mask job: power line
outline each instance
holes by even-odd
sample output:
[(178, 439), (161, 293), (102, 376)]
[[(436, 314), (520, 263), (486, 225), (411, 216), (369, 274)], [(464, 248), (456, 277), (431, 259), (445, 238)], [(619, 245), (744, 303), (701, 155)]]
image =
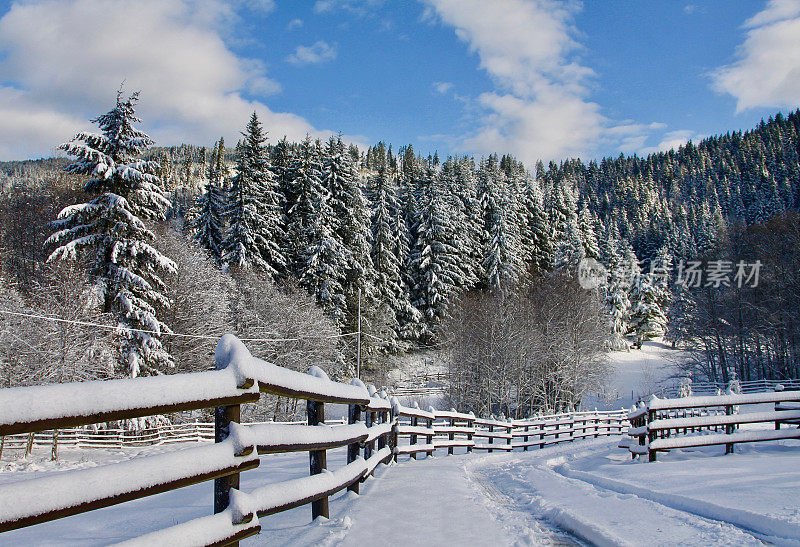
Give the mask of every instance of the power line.
[[(159, 332), (151, 330), (141, 329), (135, 329), (130, 327), (107, 325), (85, 321), (71, 320), (56, 317), (34, 314), (23, 313), (0, 309), (0, 314), (30, 318), (48, 320), (54, 322), (106, 329), (117, 331), (137, 332), (141, 333), (152, 334), (158, 336), (173, 336), (181, 338), (193, 339), (218, 340), (219, 336), (205, 335), (198, 335), (170, 332)], [(291, 342), (315, 339), (329, 339), (342, 338), (356, 335), (357, 332), (348, 333), (319, 337), (289, 338), (238, 338), (244, 342)]]

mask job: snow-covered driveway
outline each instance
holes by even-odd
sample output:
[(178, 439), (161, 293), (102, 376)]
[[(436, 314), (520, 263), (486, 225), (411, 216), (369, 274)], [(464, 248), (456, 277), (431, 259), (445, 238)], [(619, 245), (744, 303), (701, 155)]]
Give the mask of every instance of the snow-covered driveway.
[[(310, 545), (377, 546), (589, 544), (612, 545), (754, 545), (766, 543), (800, 546), (800, 441), (793, 440), (737, 446), (737, 454), (723, 456), (724, 447), (677, 450), (659, 456), (659, 463), (631, 462), (628, 451), (617, 448), (618, 438), (599, 438), (524, 452), (447, 456), (443, 450), (430, 460), (405, 460), (389, 467), (379, 467), (374, 478), (361, 485), (362, 496), (344, 492), (331, 497), (331, 518), (309, 523), (310, 509), (306, 506), (260, 519), (263, 533), (243, 541), (243, 545)], [(5, 534), (0, 539), (2, 545), (104, 545), (207, 514), (211, 506), (211, 487), (207, 483)], [(308, 455), (298, 453), (263, 456), (260, 468), (243, 474), (243, 490), (308, 474)], [(54, 466), (45, 461), (5, 465), (0, 482), (53, 472), (57, 468), (96, 465), (85, 460), (87, 453), (64, 451), (67, 460)], [(332, 469), (343, 465), (345, 453), (334, 449), (328, 457)], [(106, 462), (122, 458), (126, 454), (95, 451), (92, 456), (104, 455)]]
[(384, 471), (384, 476), (368, 485), (360, 499), (352, 499), (335, 534), (332, 529), (327, 543), (345, 545), (509, 545), (590, 543), (600, 545), (760, 545), (764, 542), (800, 546), (800, 444), (793, 442), (740, 448), (740, 454), (720, 456), (720, 448), (670, 453), (663, 462), (653, 464), (630, 462), (626, 452), (617, 448), (615, 441), (600, 439), (525, 453), (440, 457), (427, 461), (405, 462)]

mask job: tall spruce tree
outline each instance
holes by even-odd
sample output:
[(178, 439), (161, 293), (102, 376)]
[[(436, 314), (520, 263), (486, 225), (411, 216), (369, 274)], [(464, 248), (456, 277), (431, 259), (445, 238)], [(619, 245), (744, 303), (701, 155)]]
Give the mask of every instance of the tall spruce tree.
[(255, 111), (249, 121), (238, 149), (237, 174), (234, 178), (230, 189), (226, 217), (229, 226), (226, 237), (222, 243), (223, 258), (229, 265), (243, 269), (252, 267), (265, 273), (274, 279), (285, 274), (286, 260), (281, 247), (284, 235), (282, 196), (277, 190), (277, 183), (270, 169), (269, 157), (265, 144), (267, 139)]
[(458, 262), (459, 253), (453, 244), (453, 227), (450, 223), (445, 197), (442, 193), (434, 191), (435, 170), (429, 164), (420, 174), (420, 187), (425, 189), (420, 198), (421, 207), (417, 214), (416, 239), (411, 256), (411, 266), (414, 283), (412, 291), (412, 304), (423, 314), (425, 322), (419, 333), (423, 340), (429, 340), (434, 336), (436, 328), (444, 316), (449, 299), (456, 290), (464, 285), (463, 268)]
[(223, 165), (220, 158), (224, 151), (224, 141), (222, 137), (214, 146), (211, 151), (211, 157), (205, 170), (207, 182), (203, 191), (195, 200), (191, 223), (190, 223), (194, 239), (200, 247), (205, 249), (218, 264), (222, 264), (222, 245), (225, 235), (225, 219), (228, 195), (224, 187)]
[(161, 343), (161, 335), (170, 331), (158, 316), (157, 309), (170, 307), (162, 292), (166, 288), (161, 275), (175, 272), (175, 263), (149, 244), (155, 238), (142, 219), (163, 220), (170, 204), (163, 194), (156, 173), (159, 167), (158, 162), (139, 159), (154, 142), (144, 133), (132, 125), (141, 122), (134, 114), (139, 92), (134, 92), (125, 100), (119, 90), (113, 110), (92, 120), (100, 128), (101, 133), (79, 133), (71, 142), (63, 144), (59, 148), (78, 159), (67, 167), (68, 172), (90, 176), (83, 190), (92, 197), (91, 201), (63, 208), (54, 224), (56, 231), (47, 241), (56, 247), (49, 259), (87, 260), (89, 272), (96, 280), (96, 290), (103, 300), (105, 312), (112, 313), (122, 328), (120, 366), (132, 377), (168, 371), (175, 363)]
[[(317, 205), (326, 193), (322, 183), (322, 164), (319, 150), (307, 134), (290, 163), (285, 179), (286, 219), (286, 247), (291, 272), (299, 279), (304, 278), (306, 265), (306, 253), (315, 235), (319, 233), (319, 226), (312, 228), (317, 222)], [(333, 219), (323, 219), (329, 224)]]
[(347, 305), (347, 319), (351, 331), (355, 330), (358, 316), (358, 291), (361, 290), (362, 301), (367, 302), (367, 310), (374, 307), (373, 277), (374, 273), (370, 254), (371, 246), (370, 205), (363, 192), (357, 170), (349, 153), (340, 137), (331, 137), (325, 148), (325, 159), (323, 164), (322, 181), (329, 197), (334, 235), (338, 238), (344, 252), (345, 268), (342, 279)]
[(400, 320), (408, 304), (408, 294), (404, 289), (401, 274), (401, 258), (396, 254), (399, 244), (398, 239), (400, 235), (397, 223), (399, 208), (395, 185), (389, 177), (385, 163), (378, 166), (378, 172), (372, 182), (373, 189), (372, 240), (371, 258), (375, 274), (374, 285), (378, 309), (384, 310), (380, 313), (390, 321), (389, 328), (391, 335), (387, 341), (388, 349), (396, 350), (401, 333), (400, 328)]

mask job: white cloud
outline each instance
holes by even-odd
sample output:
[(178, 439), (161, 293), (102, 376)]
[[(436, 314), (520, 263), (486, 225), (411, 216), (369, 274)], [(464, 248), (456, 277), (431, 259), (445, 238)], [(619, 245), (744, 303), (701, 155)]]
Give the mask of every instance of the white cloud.
[(285, 135), (298, 140), (308, 133), (323, 137), (331, 132), (317, 130), (301, 117), (293, 114), (272, 112), (262, 101), (245, 99), (243, 93), (263, 95), (279, 91), (279, 85), (267, 76), (260, 62), (238, 58), (224, 44), (219, 29), (236, 18), (227, 3), (210, 0), (144, 0), (134, 3), (105, 0), (73, 0), (65, 2), (47, 1), (14, 4), (0, 20), (0, 160), (45, 154), (89, 125), (86, 120), (110, 109), (121, 81), (127, 91), (142, 90), (138, 113), (144, 119), (143, 127), (161, 144), (214, 142), (221, 134), (234, 143), (250, 114), (256, 110), (273, 139)]
[(758, 13), (746, 21), (744, 26), (748, 28), (753, 28), (783, 20), (797, 17), (800, 13), (800, 1), (796, 0), (770, 0), (764, 10)]
[(295, 18), (290, 21), (287, 25), (287, 30), (294, 30), (303, 26), (303, 22), (300, 18)]
[(550, 0), (497, 0), (491, 3), (480, 0), (424, 0), (445, 24), (455, 27), (456, 35), (478, 55), (480, 65), (495, 82), (497, 89), (478, 98), (478, 103), (486, 110), (479, 131), (463, 139), (463, 150), (479, 153), (501, 150), (510, 152), (529, 163), (541, 158), (560, 158), (592, 152), (604, 131), (607, 121), (597, 104), (587, 99), (595, 72), (576, 61), (575, 54), (581, 47), (574, 39), (573, 17), (579, 7), (575, 3)]
[(665, 133), (662, 137), (662, 139), (657, 146), (639, 148), (638, 152), (640, 156), (645, 156), (652, 153), (667, 151), (671, 149), (677, 150), (680, 146), (685, 145), (689, 140), (698, 141), (705, 137), (690, 130), (675, 130)]
[(386, 0), (318, 0), (314, 3), (313, 12), (320, 14), (331, 12), (335, 9), (342, 9), (363, 17), (367, 15), (374, 9), (383, 5)]
[(247, 6), (252, 9), (261, 12), (265, 14), (271, 13), (275, 8), (275, 4), (274, 0), (247, 0)]
[(436, 91), (441, 94), (447, 94), (454, 86), (454, 84), (450, 82), (433, 82), (433, 86)]
[(293, 54), (289, 55), (286, 60), (291, 63), (296, 65), (313, 64), (323, 63), (335, 59), (337, 55), (337, 50), (336, 45), (332, 46), (323, 41), (318, 41), (311, 46), (298, 46)]
[(800, 0), (771, 0), (764, 9), (746, 21), (744, 26), (748, 29), (745, 41), (737, 49), (737, 59), (734, 63), (719, 68), (712, 75), (714, 90), (734, 96), (737, 100), (737, 113), (755, 107), (794, 107), (800, 105)]

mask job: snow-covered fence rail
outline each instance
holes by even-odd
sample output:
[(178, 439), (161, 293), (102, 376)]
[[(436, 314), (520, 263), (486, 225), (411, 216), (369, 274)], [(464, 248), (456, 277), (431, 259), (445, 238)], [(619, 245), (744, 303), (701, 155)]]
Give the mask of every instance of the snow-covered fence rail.
[[(739, 391), (744, 394), (774, 391), (778, 385), (787, 390), (800, 390), (800, 379), (771, 380), (765, 379), (760, 380), (746, 381), (738, 381)], [(704, 381), (700, 382), (691, 382), (688, 386), (690, 387), (692, 395), (717, 395), (724, 392), (730, 387), (729, 383), (721, 382)], [(672, 398), (681, 397), (682, 386), (685, 391), (687, 386), (679, 381), (673, 383), (662, 387), (654, 391), (651, 395), (655, 395), (660, 398)]]
[[(212, 371), (170, 376), (0, 389), (0, 436), (68, 428), (102, 422), (119, 421), (166, 413), (209, 408), (224, 405), (231, 407), (258, 400), (258, 389), (242, 370), (235, 366)], [(0, 505), (0, 532), (10, 530), (113, 505), (221, 477), (227, 477), (258, 466), (258, 458), (252, 448), (242, 444), (236, 434), (224, 442), (135, 459), (112, 465), (66, 472), (0, 486), (0, 499), (15, 501)], [(230, 515), (227, 521), (229, 528), (234, 528), (239, 517)]]
[[(56, 441), (58, 446), (65, 446), (80, 449), (116, 449), (190, 442), (198, 442), (215, 441), (214, 422), (188, 422), (186, 423), (167, 423), (141, 429), (119, 428), (95, 428), (83, 427), (58, 430), (39, 431), (27, 434), (17, 434), (5, 436), (0, 439), (0, 458), (7, 451), (21, 450), (30, 447), (53, 446)], [(325, 425), (343, 425), (347, 423), (346, 419), (325, 420)], [(261, 423), (305, 424), (305, 422), (263, 422)]]
[[(631, 425), (628, 431), (629, 439), (619, 445), (631, 451), (632, 457), (647, 454), (649, 461), (656, 461), (658, 452), (678, 448), (726, 445), (726, 454), (734, 452), (734, 444), (741, 443), (800, 438), (800, 429), (780, 429), (781, 423), (797, 423), (800, 418), (800, 391), (778, 391), (770, 393), (758, 393), (687, 397), (674, 399), (660, 399), (654, 396), (646, 404), (642, 403), (627, 415)], [(738, 413), (739, 406), (773, 403), (776, 410), (763, 412)], [(775, 430), (764, 429), (740, 431), (739, 426), (746, 424), (768, 423), (775, 422)]]
[(189, 442), (214, 441), (214, 423), (191, 422), (178, 424), (165, 424), (143, 429), (127, 429), (117, 428), (95, 429), (82, 427), (57, 430), (40, 431), (29, 434), (18, 434), (6, 436), (0, 442), (5, 450), (25, 449), (29, 446), (51, 446), (56, 442), (61, 446), (68, 446), (83, 449), (94, 448), (109, 449)]
[(498, 420), (493, 417), (486, 419), (452, 411), (441, 411), (431, 408), (427, 411), (416, 407), (405, 407), (395, 402), (395, 413), (398, 417), (396, 454), (409, 454), (416, 459), (418, 453), (432, 454), (436, 449), (447, 448), (451, 454), (453, 447), (466, 447), (468, 452), (475, 450), (498, 451), (527, 450), (532, 447), (544, 448), (549, 445), (590, 437), (622, 435), (628, 424), (626, 411), (583, 412), (565, 413), (538, 417), (526, 420)]
[[(327, 496), (346, 487), (357, 489), (357, 483), (370, 475), (378, 464), (392, 458), (393, 422), (389, 401), (357, 381), (350, 385), (330, 381), (320, 369), (313, 368), (309, 375), (287, 370), (252, 357), (242, 343), (229, 334), (218, 343), (215, 371), (168, 376), (20, 388), (0, 389), (0, 436), (69, 428), (107, 421), (119, 421), (172, 412), (215, 408), (215, 442), (105, 466), (66, 472), (0, 486), (0, 499), (14, 500), (13, 504), (0, 504), (0, 533), (211, 480), (215, 480), (215, 514), (134, 539), (137, 544), (230, 544), (261, 531), (257, 517), (312, 503), (312, 515), (327, 515)], [(262, 453), (309, 451), (312, 476), (262, 487), (246, 493), (239, 490), (241, 472), (258, 467)], [(308, 425), (278, 424), (239, 425), (240, 405), (259, 400), (259, 391), (307, 400)], [(351, 409), (348, 425), (332, 426), (323, 424), (325, 403), (349, 404)], [(348, 446), (348, 464), (332, 472), (326, 472), (326, 449)]]

